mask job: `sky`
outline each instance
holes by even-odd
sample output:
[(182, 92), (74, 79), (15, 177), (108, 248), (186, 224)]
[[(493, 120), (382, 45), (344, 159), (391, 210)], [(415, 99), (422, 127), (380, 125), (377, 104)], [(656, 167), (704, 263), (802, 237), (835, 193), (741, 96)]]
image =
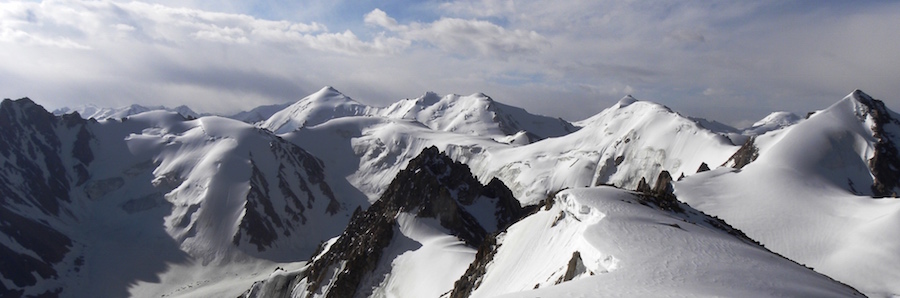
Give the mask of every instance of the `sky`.
[(293, 102), (328, 85), (363, 103), (380, 107), (430, 91), (443, 94), (485, 93), (497, 101), (525, 108), (531, 112), (576, 121), (596, 114), (626, 95), (667, 105), (680, 113), (744, 127), (777, 110), (801, 114), (826, 108), (858, 88), (883, 101), (893, 110), (900, 111), (900, 1), (517, 1), (495, 0), (471, 1), (340, 1), (210, 1), (206, 0), (102, 1), (0, 1), (0, 98), (30, 98), (49, 109), (92, 104), (103, 107), (117, 107), (131, 104), (176, 106), (184, 104), (199, 112), (230, 114), (262, 105)]

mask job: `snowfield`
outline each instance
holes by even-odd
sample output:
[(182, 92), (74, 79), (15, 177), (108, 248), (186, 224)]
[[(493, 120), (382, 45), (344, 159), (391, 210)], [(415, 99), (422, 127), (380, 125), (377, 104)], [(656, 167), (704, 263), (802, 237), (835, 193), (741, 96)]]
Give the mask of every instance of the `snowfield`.
[(479, 287), (472, 293), (472, 297), (757, 297), (862, 297), (856, 291), (802, 266), (773, 254), (761, 247), (732, 235), (711, 225), (707, 217), (689, 208), (683, 213), (663, 211), (640, 203), (635, 193), (607, 187), (566, 190), (558, 194), (551, 208), (542, 210), (512, 226), (498, 238), (498, 248)]

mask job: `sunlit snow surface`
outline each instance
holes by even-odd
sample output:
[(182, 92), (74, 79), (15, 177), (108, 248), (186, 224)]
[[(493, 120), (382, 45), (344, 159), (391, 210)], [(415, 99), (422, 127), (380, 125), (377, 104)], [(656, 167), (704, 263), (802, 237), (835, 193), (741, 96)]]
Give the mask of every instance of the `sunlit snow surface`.
[[(633, 193), (608, 187), (562, 191), (550, 210), (543, 210), (515, 224), (500, 236), (498, 251), (489, 265), (481, 286), (474, 291), (472, 297), (492, 297), (506, 295), (510, 297), (744, 297), (852, 297), (856, 292), (821, 275), (711, 226), (703, 220), (707, 218), (687, 208), (687, 214), (667, 212), (640, 204)], [(575, 251), (580, 253), (584, 265), (571, 281), (556, 284), (563, 276)]]
[(900, 294), (900, 199), (875, 199), (871, 197), (872, 177), (865, 164), (874, 152), (872, 146), (871, 117), (860, 119), (861, 105), (852, 95), (808, 119), (775, 134), (759, 137), (760, 155), (758, 159), (741, 170), (721, 169), (696, 175), (674, 185), (678, 198), (707, 213), (717, 215), (774, 251), (850, 285), (871, 296), (886, 297)]

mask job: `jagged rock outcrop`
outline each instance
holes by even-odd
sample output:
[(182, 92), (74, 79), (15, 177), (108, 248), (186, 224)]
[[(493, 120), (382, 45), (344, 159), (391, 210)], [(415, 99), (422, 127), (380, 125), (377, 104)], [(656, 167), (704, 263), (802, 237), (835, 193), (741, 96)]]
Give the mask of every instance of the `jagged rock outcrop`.
[[(251, 174), (250, 179), (250, 190), (247, 195), (247, 201), (245, 213), (239, 225), (240, 231), (233, 236), (234, 245), (240, 245), (242, 237), (248, 237), (247, 242), (255, 246), (258, 252), (264, 251), (281, 237), (292, 237), (292, 232), (307, 224), (308, 218), (306, 214), (308, 209), (314, 209), (314, 204), (317, 198), (327, 200), (324, 210), (319, 211), (333, 216), (338, 212), (341, 206), (329, 185), (324, 182), (324, 169), (320, 161), (298, 146), (275, 137), (269, 146), (271, 153), (278, 161), (277, 173), (274, 178), (278, 181), (270, 181), (250, 155)], [(282, 205), (277, 211), (275, 201)]]
[(867, 161), (873, 177), (872, 193), (876, 197), (897, 197), (900, 192), (900, 156), (895, 141), (900, 139), (893, 133), (900, 132), (900, 119), (896, 119), (891, 111), (887, 109), (882, 101), (873, 98), (859, 90), (855, 90), (851, 95), (867, 108), (856, 115), (865, 123), (867, 115), (871, 117), (873, 124), (870, 128), (873, 132), (876, 140), (873, 157)]
[(707, 163), (703, 162), (699, 167), (697, 171), (697, 173), (701, 173), (703, 172), (710, 171), (711, 170), (708, 165)]
[(736, 169), (740, 169), (754, 161), (759, 157), (759, 149), (756, 147), (755, 142), (756, 137), (752, 136), (721, 166), (729, 166)]
[[(368, 291), (372, 289), (361, 289), (361, 282), (373, 273), (381, 260), (385, 249), (395, 237), (395, 228), (399, 224), (397, 218), (400, 213), (414, 214), (416, 218), (434, 219), (449, 233), (472, 247), (483, 245), (487, 235), (507, 226), (522, 216), (524, 210), (503, 183), (495, 179), (483, 186), (475, 179), (466, 165), (453, 161), (433, 147), (424, 150), (420, 155), (409, 162), (408, 166), (397, 175), (380, 199), (366, 210), (356, 209), (349, 224), (342, 234), (313, 256), (307, 269), (288, 285), (300, 291), (291, 295), (303, 297), (322, 295), (326, 297), (352, 297), (360, 291)], [(245, 296), (252, 297), (259, 294), (251, 291)], [(488, 205), (493, 210), (483, 210)]]
[(489, 237), (479, 247), (474, 260), (469, 266), (465, 273), (454, 283), (454, 287), (448, 298), (462, 298), (469, 297), (473, 291), (480, 286), (488, 266), (497, 252), (499, 245), (496, 240), (496, 235)]
[(652, 189), (643, 177), (636, 190), (641, 194), (639, 202), (643, 204), (651, 203), (661, 208), (659, 209), (676, 212), (683, 212), (682, 203), (678, 202), (676, 197), (674, 194), (673, 179), (668, 171), (661, 171), (657, 178), (653, 188)]

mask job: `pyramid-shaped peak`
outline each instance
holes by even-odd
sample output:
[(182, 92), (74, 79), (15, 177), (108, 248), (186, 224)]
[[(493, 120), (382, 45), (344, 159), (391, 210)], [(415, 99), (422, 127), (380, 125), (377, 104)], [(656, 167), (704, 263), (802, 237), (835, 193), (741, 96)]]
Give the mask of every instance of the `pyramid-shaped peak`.
[(346, 101), (355, 102), (353, 99), (345, 95), (332, 86), (326, 86), (312, 94), (300, 100), (303, 101), (309, 101), (307, 100), (316, 101), (330, 101), (336, 99), (340, 101)]
[(869, 95), (864, 92), (860, 89), (855, 89), (854, 91), (850, 93), (847, 97), (849, 97), (856, 101), (861, 103), (871, 108), (874, 103), (875, 100)]
[(431, 91), (427, 91), (424, 95), (417, 99), (417, 102), (422, 104), (429, 105), (436, 103), (441, 100), (441, 97), (436, 93)]
[(874, 117), (878, 123), (885, 123), (894, 121), (892, 114), (893, 112), (889, 111), (882, 101), (874, 98), (859, 89), (856, 89), (840, 101), (827, 110), (831, 110), (848, 102), (853, 104), (856, 116), (863, 120), (867, 114)]
[(486, 99), (488, 101), (493, 101), (493, 99), (489, 96), (484, 93), (480, 92), (478, 92), (471, 95), (470, 96), (470, 97), (482, 99)]
[(626, 95), (626, 96), (619, 100), (617, 104), (620, 106), (618, 107), (625, 107), (632, 104), (632, 103), (637, 102), (637, 98), (636, 100), (632, 95)]
[(324, 86), (324, 87), (319, 90), (320, 91), (315, 92), (315, 94), (323, 94), (321, 95), (330, 94), (342, 94), (342, 93), (332, 86)]

